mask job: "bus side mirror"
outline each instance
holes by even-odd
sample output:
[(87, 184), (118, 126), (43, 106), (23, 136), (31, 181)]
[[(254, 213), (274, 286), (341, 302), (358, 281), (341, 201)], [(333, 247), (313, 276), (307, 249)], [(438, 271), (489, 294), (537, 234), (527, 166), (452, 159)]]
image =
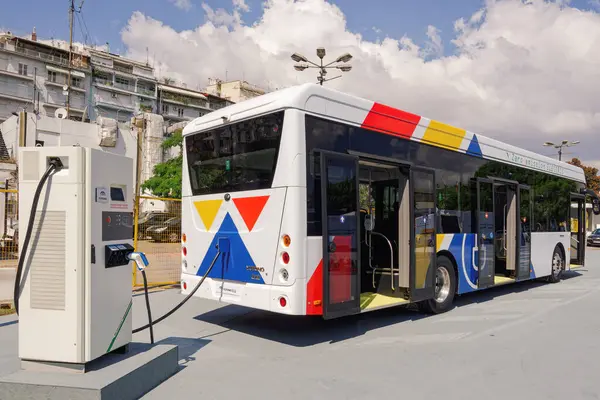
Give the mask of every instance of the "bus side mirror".
[(596, 215), (600, 215), (600, 199), (596, 198), (593, 198), (592, 201), (592, 209), (594, 214)]

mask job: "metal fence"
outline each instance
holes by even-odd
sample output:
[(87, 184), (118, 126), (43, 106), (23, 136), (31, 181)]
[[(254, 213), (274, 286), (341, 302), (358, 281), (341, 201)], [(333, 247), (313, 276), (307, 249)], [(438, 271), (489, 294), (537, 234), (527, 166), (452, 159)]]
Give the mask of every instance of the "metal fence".
[(0, 268), (11, 267), (16, 267), (18, 263), (18, 236), (19, 232), (18, 227), (18, 192), (14, 189), (0, 189), (0, 229), (1, 233), (0, 252)]
[[(170, 285), (179, 284), (181, 269), (181, 200), (177, 199), (142, 196), (138, 196), (138, 210), (134, 218), (134, 246), (137, 251), (144, 252), (150, 263), (146, 273), (149, 286)], [(133, 266), (133, 286), (137, 287), (143, 285), (142, 275)]]

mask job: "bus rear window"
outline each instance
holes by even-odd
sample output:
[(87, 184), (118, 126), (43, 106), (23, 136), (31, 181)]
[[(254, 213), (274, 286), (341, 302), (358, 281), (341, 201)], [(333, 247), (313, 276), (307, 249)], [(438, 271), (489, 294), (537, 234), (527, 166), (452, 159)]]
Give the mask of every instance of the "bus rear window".
[(243, 121), (212, 130), (189, 135), (185, 140), (185, 148), (191, 187), (193, 195), (201, 195), (228, 192), (263, 189), (271, 187), (276, 165), (283, 122), (283, 111)]

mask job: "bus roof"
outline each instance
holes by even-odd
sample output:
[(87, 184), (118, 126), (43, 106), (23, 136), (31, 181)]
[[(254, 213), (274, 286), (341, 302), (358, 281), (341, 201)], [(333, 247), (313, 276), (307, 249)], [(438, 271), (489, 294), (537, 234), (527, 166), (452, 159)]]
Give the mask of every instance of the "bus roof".
[(272, 92), (217, 110), (195, 119), (185, 126), (183, 136), (200, 131), (220, 126), (224, 124), (283, 109), (298, 109), (308, 113), (403, 138), (487, 159), (518, 166), (567, 178), (580, 182), (585, 184), (585, 175), (581, 168), (475, 133), (434, 120), (316, 84), (309, 83)]

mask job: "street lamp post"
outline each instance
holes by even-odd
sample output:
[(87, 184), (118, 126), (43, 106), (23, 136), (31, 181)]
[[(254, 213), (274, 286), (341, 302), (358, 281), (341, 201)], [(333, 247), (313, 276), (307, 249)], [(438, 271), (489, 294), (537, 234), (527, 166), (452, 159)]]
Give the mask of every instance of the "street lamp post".
[[(327, 53), (324, 47), (318, 47), (316, 53), (320, 60), (320, 65), (309, 60), (301, 54), (295, 53), (290, 57), (297, 63), (307, 63), (305, 64), (297, 64), (293, 67), (298, 71), (303, 71), (308, 68), (316, 68), (320, 71), (317, 80), (321, 86), (325, 82), (341, 77), (341, 75), (332, 78), (326, 79), (327, 69), (335, 68), (340, 70), (343, 72), (347, 72), (351, 70), (353, 66), (345, 64), (352, 58), (352, 54), (346, 53), (340, 56), (335, 60), (327, 64), (323, 65), (323, 59)], [(333, 64), (344, 63), (340, 65), (335, 65)]]
[(562, 148), (565, 147), (570, 147), (574, 145), (576, 145), (580, 143), (580, 141), (573, 141), (563, 140), (560, 144), (556, 144), (552, 142), (546, 142), (545, 141), (544, 146), (550, 146), (555, 148), (558, 149), (559, 161), (563, 160), (562, 159)]

